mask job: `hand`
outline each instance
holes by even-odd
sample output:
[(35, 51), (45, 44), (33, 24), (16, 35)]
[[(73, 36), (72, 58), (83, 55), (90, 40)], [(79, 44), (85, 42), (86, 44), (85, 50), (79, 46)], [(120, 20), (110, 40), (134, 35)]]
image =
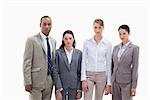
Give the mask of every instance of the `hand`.
[(107, 95), (111, 93), (111, 85), (106, 85), (105, 88), (104, 93), (105, 91), (105, 95)]
[(78, 92), (77, 93), (76, 98), (79, 99), (82, 97), (82, 91)]
[(86, 80), (83, 80), (82, 83), (82, 87), (83, 91), (88, 92), (89, 91), (88, 84)]
[(32, 84), (28, 85), (25, 85), (25, 90), (28, 92), (32, 93)]
[(133, 88), (131, 90), (131, 96), (135, 96), (136, 94), (136, 90), (137, 89)]
[(62, 96), (61, 91), (58, 90), (56, 93), (56, 100), (62, 100)]

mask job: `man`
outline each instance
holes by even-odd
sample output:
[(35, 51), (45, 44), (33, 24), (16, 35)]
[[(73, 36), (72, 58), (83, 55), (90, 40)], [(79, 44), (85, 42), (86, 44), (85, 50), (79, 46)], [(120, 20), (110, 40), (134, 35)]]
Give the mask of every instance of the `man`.
[(24, 80), (25, 90), (30, 93), (29, 96), (29, 100), (50, 100), (51, 98), (51, 94), (53, 86), (53, 80), (51, 80), (55, 77), (52, 77), (52, 72), (55, 59), (56, 42), (49, 34), (51, 30), (52, 25), (52, 21), (50, 17), (48, 16), (43, 16), (41, 19), (40, 24), (41, 32), (27, 39), (24, 55), (23, 68)]

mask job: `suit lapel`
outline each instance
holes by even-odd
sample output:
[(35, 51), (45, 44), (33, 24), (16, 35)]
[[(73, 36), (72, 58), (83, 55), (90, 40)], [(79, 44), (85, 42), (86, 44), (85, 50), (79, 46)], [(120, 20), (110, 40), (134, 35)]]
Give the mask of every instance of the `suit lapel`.
[(73, 49), (73, 52), (71, 61), (70, 65), (72, 65), (74, 63), (75, 64), (77, 57), (77, 56), (76, 52), (77, 54), (76, 49)]
[(119, 60), (120, 63), (124, 57), (129, 51), (130, 47), (131, 49), (132, 43), (129, 43), (129, 44), (123, 53), (120, 58), (120, 62)]
[(69, 71), (70, 69), (70, 67), (68, 61), (67, 56), (65, 52), (66, 51), (62, 49), (62, 53), (61, 51), (63, 60), (64, 61), (68, 69)]
[(43, 42), (42, 38), (40, 34), (39, 32), (37, 36), (38, 36), (38, 39), (43, 50), (46, 55), (46, 52)]
[(53, 53), (54, 48), (53, 50), (54, 46), (54, 43), (51, 37), (50, 38), (51, 43), (52, 47), (52, 49), (51, 49)]
[(114, 56), (116, 61), (118, 62), (116, 63), (120, 63), (118, 61), (118, 55), (119, 49), (119, 45), (117, 46), (115, 51), (116, 51), (114, 55), (116, 56)]

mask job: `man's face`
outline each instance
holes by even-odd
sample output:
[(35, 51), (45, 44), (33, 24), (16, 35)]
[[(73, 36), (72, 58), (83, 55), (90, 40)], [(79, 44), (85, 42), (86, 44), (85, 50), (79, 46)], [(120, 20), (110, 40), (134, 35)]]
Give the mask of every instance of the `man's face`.
[(44, 35), (48, 36), (50, 31), (51, 31), (52, 23), (51, 19), (49, 18), (43, 18), (40, 24), (41, 30)]

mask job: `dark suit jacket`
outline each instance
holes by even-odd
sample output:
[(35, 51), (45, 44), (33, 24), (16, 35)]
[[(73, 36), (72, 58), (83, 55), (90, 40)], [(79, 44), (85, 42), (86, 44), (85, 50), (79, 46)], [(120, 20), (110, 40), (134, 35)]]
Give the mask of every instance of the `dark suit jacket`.
[(70, 64), (68, 62), (67, 56), (65, 50), (63, 49), (58, 49), (56, 52), (56, 62), (57, 76), (57, 80), (55, 80), (56, 91), (58, 89), (64, 88), (62, 89), (67, 89), (69, 88), (74, 89), (81, 90), (81, 67), (82, 53), (81, 51), (74, 48), (72, 56), (72, 60)]
[(112, 76), (112, 81), (113, 83), (116, 79), (116, 82), (121, 83), (131, 83), (131, 86), (134, 88), (136, 88), (137, 84), (138, 74), (138, 65), (139, 51), (139, 47), (131, 43), (130, 43), (126, 49), (121, 56), (120, 61), (118, 61), (118, 57), (119, 45), (115, 46), (113, 50), (113, 54), (112, 57), (113, 61), (111, 62), (113, 62), (112, 66), (113, 70), (112, 73), (113, 71)]

